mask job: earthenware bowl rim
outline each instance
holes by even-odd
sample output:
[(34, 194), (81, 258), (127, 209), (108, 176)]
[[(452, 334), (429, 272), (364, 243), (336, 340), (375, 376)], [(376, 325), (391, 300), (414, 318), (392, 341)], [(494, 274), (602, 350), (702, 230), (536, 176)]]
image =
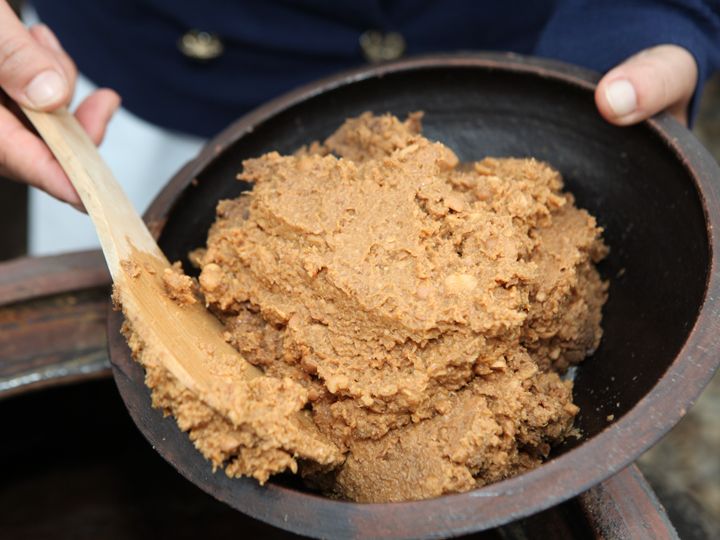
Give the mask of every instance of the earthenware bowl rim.
[[(648, 393), (622, 417), (585, 442), (528, 473), (469, 492), (444, 496), (429, 500), (381, 504), (362, 504), (335, 500), (270, 483), (261, 488), (249, 480), (236, 480), (242, 492), (242, 503), (201, 486), (212, 495), (252, 516), (300, 534), (322, 535), (310, 527), (298, 528), (287, 522), (287, 516), (267, 514), (266, 505), (278, 504), (279, 498), (293, 498), (293, 504), (307, 512), (335, 516), (337, 536), (353, 536), (373, 529), (372, 523), (386, 517), (393, 525), (387, 527), (388, 537), (431, 538), (450, 534), (456, 535), (490, 528), (542, 510), (575, 496), (627, 466), (678, 422), (697, 398), (720, 362), (720, 355), (712, 355), (720, 343), (720, 277), (718, 273), (718, 237), (715, 233), (720, 219), (720, 205), (717, 184), (720, 172), (716, 162), (691, 133), (668, 115), (662, 114), (644, 122), (681, 163), (692, 179), (704, 211), (707, 230), (710, 265), (702, 306), (685, 343), (665, 373)], [(506, 53), (464, 53), (422, 56), (385, 64), (364, 66), (311, 83), (270, 101), (239, 119), (206, 144), (201, 153), (178, 172), (155, 199), (144, 216), (154, 232), (159, 235), (174, 204), (189, 185), (228, 148), (268, 119), (306, 100), (339, 87), (386, 75), (423, 70), (471, 69), (492, 70), (541, 77), (593, 92), (599, 74), (578, 67), (551, 60)], [(161, 454), (191, 481), (198, 483), (175, 463), (172, 455), (143, 431)], [(110, 321), (110, 335), (117, 334), (121, 318), (115, 314)], [(111, 339), (111, 356), (129, 353), (121, 345), (114, 346)], [(483, 510), (491, 500), (501, 501), (490, 515)], [(116, 382), (121, 370), (113, 359)]]

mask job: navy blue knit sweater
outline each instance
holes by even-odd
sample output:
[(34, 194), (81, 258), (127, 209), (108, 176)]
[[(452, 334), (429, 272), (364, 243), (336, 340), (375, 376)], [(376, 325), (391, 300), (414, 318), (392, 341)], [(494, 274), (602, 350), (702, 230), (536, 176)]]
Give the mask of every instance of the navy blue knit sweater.
[[(406, 55), (454, 50), (505, 50), (560, 59), (604, 72), (630, 55), (652, 45), (671, 42), (687, 48), (697, 60), (701, 85), (720, 64), (720, 0), (349, 0), (203, 0), (33, 0), (42, 20), (54, 29), (83, 72), (97, 84), (112, 87), (122, 95), (124, 106), (139, 116), (164, 127), (210, 137), (249, 109), (298, 85), (345, 68), (365, 63), (358, 41), (361, 34), (370, 29), (401, 32), (407, 44)], [(189, 61), (177, 48), (178, 39), (190, 29), (216, 33), (225, 45), (223, 55), (205, 63)], [(180, 110), (193, 111), (191, 115), (176, 113)]]

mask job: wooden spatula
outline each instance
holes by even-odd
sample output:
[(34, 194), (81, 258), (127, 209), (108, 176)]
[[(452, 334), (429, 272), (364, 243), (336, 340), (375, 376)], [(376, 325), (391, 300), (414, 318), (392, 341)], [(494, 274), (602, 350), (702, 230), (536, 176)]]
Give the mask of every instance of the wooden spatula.
[[(117, 299), (121, 305), (126, 319), (144, 343), (152, 343), (155, 356), (178, 381), (207, 404), (230, 420), (234, 420), (234, 407), (230, 392), (217, 392), (228, 385), (227, 379), (213, 373), (207, 355), (233, 355), (247, 380), (265, 375), (245, 360), (222, 338), (222, 324), (199, 303), (180, 305), (167, 296), (162, 277), (169, 263), (86, 133), (72, 115), (65, 108), (50, 114), (22, 109), (49, 147), (74, 185), (97, 231), (105, 258), (115, 285)], [(330, 463), (338, 457), (337, 449), (322, 438), (304, 413), (298, 412), (293, 422), (303, 430)]]

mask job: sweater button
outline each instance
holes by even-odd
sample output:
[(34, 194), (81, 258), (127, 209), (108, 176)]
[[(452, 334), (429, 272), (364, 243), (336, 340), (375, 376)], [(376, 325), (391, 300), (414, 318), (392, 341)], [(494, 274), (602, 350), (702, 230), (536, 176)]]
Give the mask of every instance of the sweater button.
[(217, 34), (193, 29), (185, 33), (178, 41), (178, 47), (182, 54), (190, 59), (202, 62), (208, 61), (217, 58), (223, 53), (224, 47), (222, 42)]
[(383, 32), (376, 30), (368, 30), (360, 35), (359, 40), (360, 47), (366, 59), (372, 63), (395, 60), (401, 57), (405, 51), (406, 47), (406, 43), (404, 38), (399, 32)]

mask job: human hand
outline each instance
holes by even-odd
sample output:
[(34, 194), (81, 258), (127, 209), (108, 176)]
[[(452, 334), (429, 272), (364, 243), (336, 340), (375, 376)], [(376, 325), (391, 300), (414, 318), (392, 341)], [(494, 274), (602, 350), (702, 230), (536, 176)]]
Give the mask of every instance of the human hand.
[[(50, 111), (69, 104), (73, 94), (77, 71), (73, 62), (63, 49), (53, 32), (45, 25), (37, 25), (29, 29), (25, 28), (5, 1), (0, 0), (0, 85), (12, 101), (37, 110)], [(82, 210), (80, 198), (67, 177), (43, 141), (27, 127), (25, 119), (0, 92), (0, 175), (38, 187), (51, 195)], [(113, 90), (100, 89), (88, 96), (77, 108), (75, 115), (95, 144), (99, 144), (103, 139), (107, 125), (120, 103), (120, 98)]]
[(637, 123), (665, 109), (684, 125), (688, 124), (688, 106), (696, 88), (698, 76), (697, 66), (693, 56), (684, 48), (674, 45), (660, 45), (642, 51), (611, 70), (602, 78), (595, 92), (595, 101), (600, 114), (608, 121), (614, 124), (623, 126)]

